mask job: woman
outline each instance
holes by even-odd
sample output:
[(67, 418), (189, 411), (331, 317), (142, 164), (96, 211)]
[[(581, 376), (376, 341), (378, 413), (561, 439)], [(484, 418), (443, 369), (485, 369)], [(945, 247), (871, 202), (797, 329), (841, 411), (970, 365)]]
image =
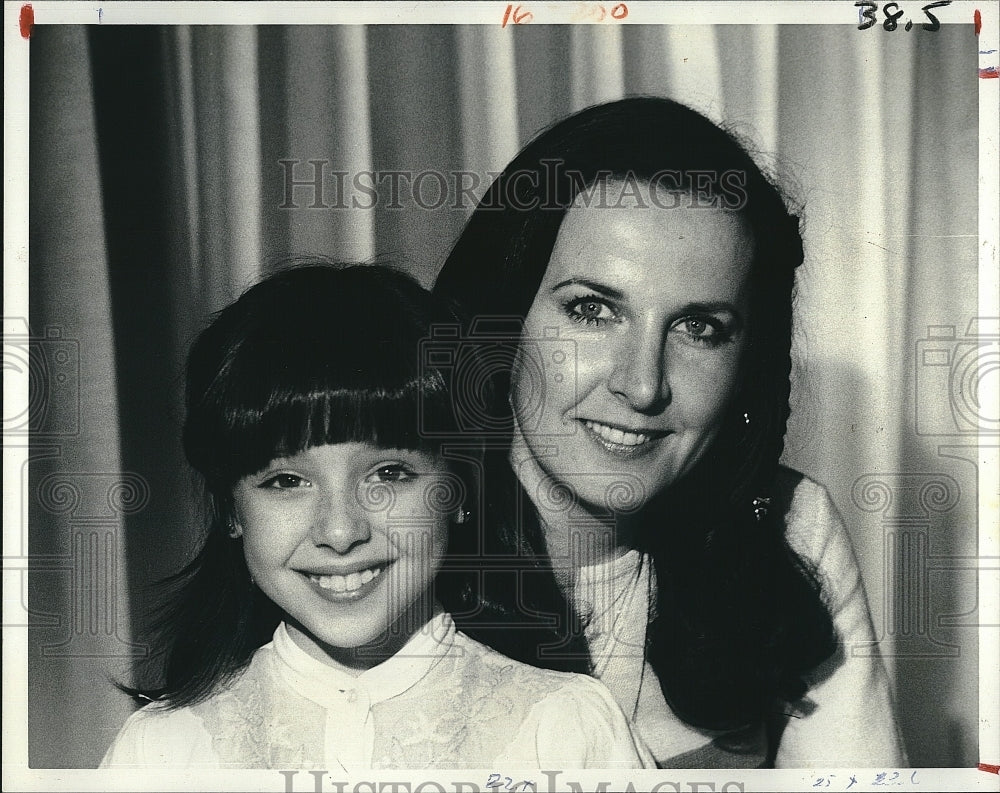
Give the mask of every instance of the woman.
[[(516, 318), (524, 329), (507, 335), (506, 354), (493, 353), (493, 402), (455, 407), (495, 432), (506, 448), (486, 460), (488, 514), (523, 561), (517, 599), (498, 581), (492, 597), (512, 614), (552, 607), (566, 615), (550, 633), (499, 631), (471, 624), (466, 629), (528, 663), (590, 672), (608, 686), (661, 766), (886, 766), (905, 762), (858, 569), (843, 525), (823, 487), (779, 465), (788, 414), (794, 271), (804, 260), (798, 219), (744, 149), (724, 130), (680, 104), (665, 99), (633, 98), (586, 109), (543, 132), (494, 180), (445, 264), (434, 290), (462, 303), (473, 320), (468, 335), (500, 349), (504, 339), (488, 330), (498, 317)], [(458, 394), (482, 401), (474, 383)]]

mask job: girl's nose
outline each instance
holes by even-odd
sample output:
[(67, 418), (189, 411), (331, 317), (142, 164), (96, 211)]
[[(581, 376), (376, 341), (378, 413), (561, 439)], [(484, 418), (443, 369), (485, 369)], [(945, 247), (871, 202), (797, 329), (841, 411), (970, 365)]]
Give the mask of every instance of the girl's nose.
[(371, 539), (371, 526), (365, 510), (355, 502), (354, 493), (348, 493), (336, 498), (324, 499), (318, 507), (313, 519), (313, 534), (316, 545), (329, 547), (339, 554), (346, 554), (356, 546), (364, 544)]

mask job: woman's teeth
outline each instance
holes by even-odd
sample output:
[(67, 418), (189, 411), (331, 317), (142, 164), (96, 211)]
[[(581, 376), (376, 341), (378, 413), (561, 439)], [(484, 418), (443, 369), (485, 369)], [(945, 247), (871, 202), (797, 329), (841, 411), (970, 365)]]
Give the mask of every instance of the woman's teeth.
[(644, 434), (640, 434), (624, 431), (605, 425), (588, 420), (583, 423), (587, 427), (603, 440), (610, 443), (627, 446), (638, 446), (649, 441), (651, 436)]
[(331, 590), (335, 592), (349, 592), (357, 590), (380, 574), (384, 568), (378, 567), (355, 572), (345, 576), (337, 575), (310, 575), (309, 578), (321, 588)]

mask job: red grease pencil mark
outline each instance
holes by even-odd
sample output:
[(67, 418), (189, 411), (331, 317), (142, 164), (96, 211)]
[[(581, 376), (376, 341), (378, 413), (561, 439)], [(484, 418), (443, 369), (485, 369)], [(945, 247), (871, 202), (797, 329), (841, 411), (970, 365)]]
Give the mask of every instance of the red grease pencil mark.
[(24, 4), (21, 8), (19, 18), (21, 36), (25, 39), (30, 39), (34, 23), (34, 13), (31, 4)]
[(978, 770), (984, 771), (988, 773), (1000, 774), (1000, 765), (993, 765), (982, 763), (978, 763)]
[(992, 66), (993, 67), (979, 68), (979, 75), (980, 79), (995, 79), (1000, 78), (1000, 72), (998, 72), (998, 67)]
[(974, 25), (976, 37), (980, 35), (982, 24), (981, 12), (977, 8), (974, 12)]

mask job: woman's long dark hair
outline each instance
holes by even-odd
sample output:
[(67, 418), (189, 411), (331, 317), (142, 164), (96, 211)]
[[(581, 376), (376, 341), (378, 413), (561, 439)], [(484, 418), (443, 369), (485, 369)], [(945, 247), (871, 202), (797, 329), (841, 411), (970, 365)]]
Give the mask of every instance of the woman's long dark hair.
[[(480, 509), (475, 471), (482, 452), (475, 443), (455, 444), (450, 370), (426, 343), (436, 328), (456, 328), (458, 319), (449, 302), (429, 293), (406, 275), (380, 265), (345, 266), (314, 259), (274, 273), (216, 315), (194, 343), (188, 357), (183, 443), (187, 458), (204, 483), (211, 511), (207, 532), (196, 558), (169, 582), (173, 598), (153, 628), (155, 651), (145, 684), (131, 693), (177, 707), (202, 701), (246, 665), (254, 651), (269, 640), (283, 615), (252, 581), (244, 557), (242, 540), (230, 537), (233, 485), (278, 456), (289, 455), (313, 446), (354, 441), (427, 452), (444, 457), (463, 481), (472, 522), (452, 523), (448, 554), (467, 559), (477, 547)], [(484, 614), (469, 565), (453, 565), (437, 577), (434, 594), (451, 612)]]
[[(492, 183), (449, 256), (435, 286), (435, 293), (459, 301), (480, 328), (485, 317), (525, 317), (540, 285), (566, 212), (583, 190), (610, 179), (622, 184), (658, 185), (674, 194), (743, 214), (753, 231), (755, 250), (750, 276), (749, 336), (731, 416), (706, 456), (669, 490), (654, 497), (641, 514), (637, 544), (652, 557), (658, 584), (656, 615), (648, 632), (647, 658), (656, 670), (667, 702), (681, 719), (702, 728), (731, 729), (762, 721), (777, 698), (796, 699), (805, 692), (804, 675), (834, 652), (834, 629), (814, 574), (788, 546), (776, 482), (789, 410), (794, 271), (804, 260), (798, 217), (787, 209), (783, 197), (734, 137), (708, 119), (680, 104), (663, 98), (637, 97), (592, 107), (555, 124), (530, 142)], [(488, 536), (507, 536), (534, 555), (544, 556), (541, 532), (532, 509), (515, 515), (516, 524), (486, 529)], [(496, 454), (487, 460), (486, 488), (507, 486), (511, 477), (509, 461)], [(501, 647), (529, 664), (551, 665), (541, 647)], [(510, 367), (500, 367), (494, 374), (495, 394), (509, 393)], [(753, 501), (766, 496), (776, 500), (764, 520), (757, 519)], [(511, 413), (505, 399), (497, 399), (489, 409), (498, 416)], [(492, 635), (471, 624), (465, 628), (489, 642)], [(522, 492), (501, 498), (510, 503), (527, 500)], [(563, 624), (578, 630), (577, 620), (570, 613)], [(557, 587), (551, 576), (536, 586)], [(503, 601), (505, 592), (493, 592), (490, 597)]]

